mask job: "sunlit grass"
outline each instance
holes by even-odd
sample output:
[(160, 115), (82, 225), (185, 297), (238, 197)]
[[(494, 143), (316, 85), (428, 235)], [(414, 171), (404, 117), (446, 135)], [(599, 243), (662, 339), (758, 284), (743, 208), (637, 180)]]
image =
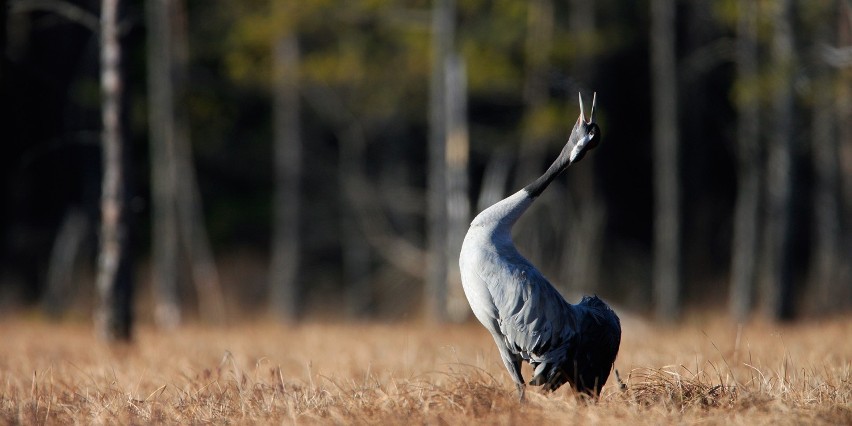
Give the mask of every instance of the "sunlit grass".
[(598, 401), (588, 400), (565, 388), (549, 395), (530, 388), (525, 404), (518, 404), (516, 391), (503, 367), (490, 336), (476, 324), (453, 326), (312, 323), (290, 327), (262, 321), (223, 328), (186, 327), (168, 333), (141, 326), (133, 345), (109, 346), (97, 340), (88, 326), (13, 320), (0, 321), (0, 423), (46, 424), (69, 423), (99, 424), (228, 422), (233, 423), (446, 423), (450, 424), (576, 423), (658, 424), (668, 422), (727, 424), (852, 424), (852, 327), (847, 317), (834, 320), (793, 325), (756, 324), (739, 327), (721, 320), (692, 320), (678, 327), (660, 328), (635, 319), (625, 320), (622, 348), (616, 364), (625, 386), (620, 388), (613, 374)]

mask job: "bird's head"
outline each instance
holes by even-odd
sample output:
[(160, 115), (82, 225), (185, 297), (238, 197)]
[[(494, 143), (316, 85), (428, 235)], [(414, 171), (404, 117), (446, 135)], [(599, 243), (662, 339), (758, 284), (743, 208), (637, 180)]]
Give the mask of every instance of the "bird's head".
[(596, 102), (596, 93), (593, 97), (590, 114), (587, 121), (584, 111), (582, 95), (579, 95), (580, 115), (574, 126), (567, 142), (557, 158), (540, 178), (525, 187), (526, 191), (531, 198), (538, 197), (551, 181), (568, 168), (572, 164), (581, 160), (586, 153), (597, 146), (601, 137), (600, 127), (594, 122)]
[(580, 114), (572, 130), (567, 143), (563, 149), (561, 156), (565, 156), (565, 167), (581, 160), (587, 152), (595, 148), (599, 143), (601, 136), (601, 131), (595, 120), (596, 92), (593, 96), (590, 114), (587, 121), (584, 111), (582, 95), (578, 93), (580, 108)]

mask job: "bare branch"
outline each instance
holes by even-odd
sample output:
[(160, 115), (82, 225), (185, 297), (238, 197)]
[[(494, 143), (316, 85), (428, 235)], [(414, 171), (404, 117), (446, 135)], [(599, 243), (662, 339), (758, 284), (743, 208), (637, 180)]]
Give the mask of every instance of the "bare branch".
[(24, 13), (40, 11), (45, 12), (51, 12), (63, 17), (88, 29), (94, 33), (100, 33), (100, 22), (98, 17), (94, 14), (74, 4), (60, 0), (19, 0), (11, 2), (10, 9), (11, 13)]
[(822, 43), (817, 48), (817, 56), (827, 64), (835, 68), (846, 68), (852, 66), (852, 46), (848, 47), (837, 47)]
[[(416, 278), (424, 279), (426, 252), (394, 231), (385, 209), (390, 194), (385, 190), (377, 191), (361, 176), (355, 175), (344, 181), (343, 191), (355, 217), (367, 241), (385, 261), (402, 271)], [(318, 112), (329, 118), (334, 124), (335, 132), (339, 139), (363, 138), (363, 132), (357, 118), (343, 106), (343, 103), (332, 90), (324, 87), (314, 87), (303, 90), (307, 101)], [(406, 192), (401, 191), (393, 194), (407, 194), (415, 205), (424, 205), (422, 198), (417, 200), (417, 195), (410, 191)], [(400, 203), (396, 200), (398, 205), (409, 205), (412, 203)]]

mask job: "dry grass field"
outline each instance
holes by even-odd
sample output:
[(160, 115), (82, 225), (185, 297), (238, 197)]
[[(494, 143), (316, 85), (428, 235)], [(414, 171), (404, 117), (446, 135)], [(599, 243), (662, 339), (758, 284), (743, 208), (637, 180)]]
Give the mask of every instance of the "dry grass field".
[(633, 319), (623, 320), (624, 338), (616, 365), (627, 387), (623, 391), (611, 377), (599, 401), (584, 400), (565, 387), (550, 395), (529, 388), (527, 402), (519, 405), (515, 389), (504, 370), (490, 336), (477, 324), (435, 327), (421, 324), (366, 324), (312, 323), (289, 328), (266, 321), (220, 328), (187, 327), (165, 333), (141, 327), (133, 345), (111, 347), (95, 339), (87, 324), (54, 325), (35, 320), (0, 320), (0, 424), (284, 423), (289, 424), (651, 424), (676, 423), (729, 424), (852, 424), (852, 317), (788, 325), (754, 324), (741, 327), (708, 317), (690, 319), (678, 327), (664, 328)]

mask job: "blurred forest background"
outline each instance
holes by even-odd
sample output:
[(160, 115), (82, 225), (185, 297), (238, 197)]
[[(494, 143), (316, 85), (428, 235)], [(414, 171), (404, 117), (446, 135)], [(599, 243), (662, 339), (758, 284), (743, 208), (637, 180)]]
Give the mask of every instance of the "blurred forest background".
[(721, 311), (740, 321), (755, 315), (781, 320), (839, 313), (852, 307), (852, 20), (852, 2), (787, 0), (704, 1), (474, 0), (217, 0), (0, 0), (0, 100), (0, 171), (0, 311), (40, 310), (56, 318), (89, 316), (96, 306), (113, 306), (114, 334), (129, 333), (132, 316), (167, 328), (191, 319), (214, 323), (271, 313), (284, 319), (329, 318), (466, 320), (469, 312), (457, 274), (458, 248), (472, 216), (540, 175), (560, 150), (579, 114), (578, 91), (588, 100), (597, 92), (597, 120), (604, 134), (600, 147), (558, 179), (515, 228), (517, 246), (573, 302), (583, 293), (598, 293), (619, 310), (671, 321), (694, 309)]

